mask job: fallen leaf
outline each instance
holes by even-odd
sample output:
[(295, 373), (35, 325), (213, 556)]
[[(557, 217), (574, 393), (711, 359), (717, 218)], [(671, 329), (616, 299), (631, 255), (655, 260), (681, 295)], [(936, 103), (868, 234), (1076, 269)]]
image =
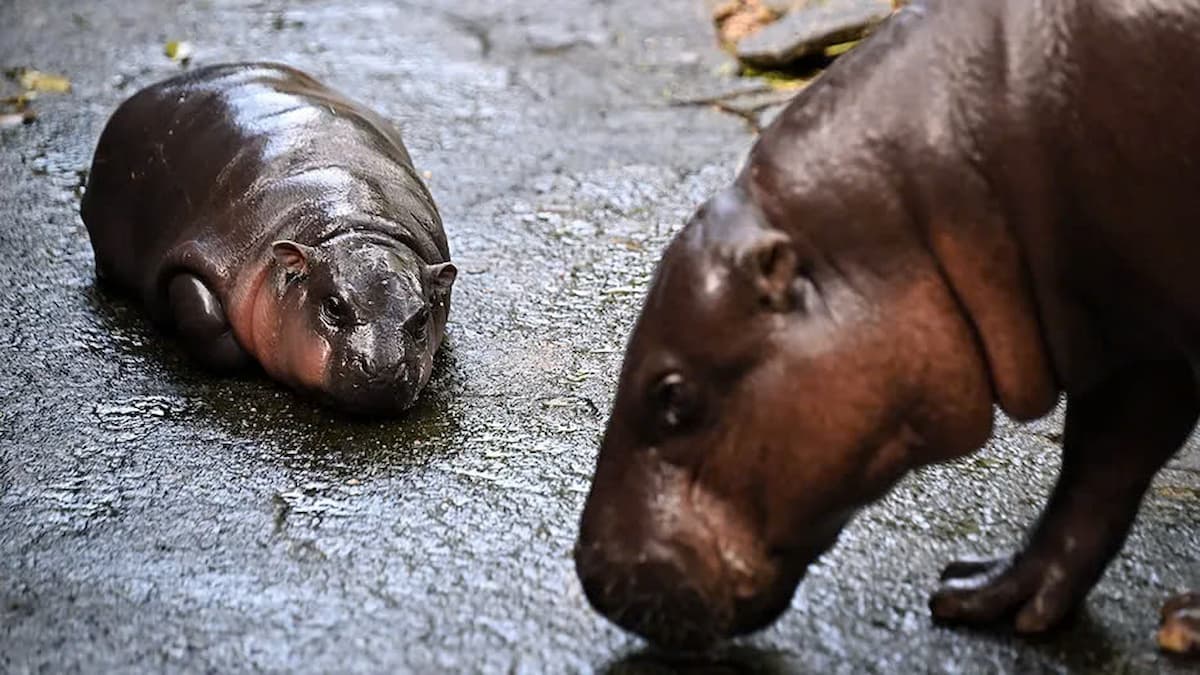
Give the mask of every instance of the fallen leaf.
[(37, 98), (37, 93), (32, 91), (28, 91), (19, 95), (7, 97), (0, 100), (0, 104), (11, 107), (17, 112), (22, 112), (28, 107), (29, 103)]
[(828, 58), (834, 58), (843, 54), (849, 51), (858, 44), (862, 40), (854, 40), (833, 45), (826, 47), (823, 51), (824, 56)]
[(171, 41), (166, 43), (164, 50), (164, 54), (169, 58), (175, 61), (186, 62), (190, 59), (193, 51), (191, 44), (185, 41)]
[(23, 89), (39, 92), (66, 93), (71, 90), (71, 83), (69, 79), (63, 76), (31, 69), (21, 69), (18, 73), (18, 81)]
[(762, 0), (729, 0), (715, 7), (712, 11), (712, 16), (717, 28), (719, 42), (728, 48), (735, 44), (746, 36), (779, 19), (780, 13), (762, 3)]

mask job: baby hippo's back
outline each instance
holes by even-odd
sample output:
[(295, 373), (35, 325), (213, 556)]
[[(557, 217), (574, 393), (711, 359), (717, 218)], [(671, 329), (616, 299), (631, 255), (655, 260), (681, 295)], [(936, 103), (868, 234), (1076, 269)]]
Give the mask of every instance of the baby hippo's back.
[(118, 107), (100, 137), (81, 211), (91, 236), (99, 276), (127, 289), (152, 295), (165, 260), (181, 242), (195, 241), (216, 286), (228, 289), (234, 270), (265, 250), (271, 240), (284, 238), (314, 242), (331, 235), (340, 224), (336, 215), (349, 212), (382, 217), (407, 211), (428, 215), (405, 235), (418, 251), (445, 261), (449, 252), (431, 196), (417, 176), (397, 131), (374, 113), (295, 69), (274, 63), (216, 64), (146, 87)]

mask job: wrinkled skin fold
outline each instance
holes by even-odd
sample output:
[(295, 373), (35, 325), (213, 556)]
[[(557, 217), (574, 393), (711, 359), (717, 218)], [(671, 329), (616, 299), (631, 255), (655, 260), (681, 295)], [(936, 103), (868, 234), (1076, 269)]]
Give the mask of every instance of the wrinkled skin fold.
[(802, 92), (757, 140), (735, 182), (703, 205), (664, 251), (628, 345), (575, 548), (576, 569), (590, 603), (613, 622), (662, 646), (693, 650), (766, 626), (787, 608), (808, 564), (832, 546), (849, 519), (914, 468), (972, 453), (988, 440), (995, 406), (1018, 421), (1041, 417), (1065, 394), (1067, 403), (1062, 469), (1056, 488), (1020, 551), (995, 560), (951, 562), (929, 604), (935, 619), (956, 624), (1008, 623), (1024, 634), (1051, 630), (1077, 608), (1123, 543), (1151, 478), (1185, 441), (1200, 410), (1196, 378), (1200, 341), (1200, 230), (1192, 223), (1200, 208), (1200, 131), (1193, 73), (1200, 72), (1200, 7), (1186, 2), (932, 0), (912, 3)]

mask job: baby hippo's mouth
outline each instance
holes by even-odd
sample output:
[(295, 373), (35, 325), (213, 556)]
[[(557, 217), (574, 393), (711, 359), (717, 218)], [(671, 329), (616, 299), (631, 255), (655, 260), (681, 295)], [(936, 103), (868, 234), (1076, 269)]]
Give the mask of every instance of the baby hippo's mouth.
[(323, 397), (334, 406), (355, 415), (393, 415), (402, 413), (415, 405), (426, 379), (419, 365), (400, 360), (381, 368), (360, 357), (354, 357), (346, 368), (330, 371)]

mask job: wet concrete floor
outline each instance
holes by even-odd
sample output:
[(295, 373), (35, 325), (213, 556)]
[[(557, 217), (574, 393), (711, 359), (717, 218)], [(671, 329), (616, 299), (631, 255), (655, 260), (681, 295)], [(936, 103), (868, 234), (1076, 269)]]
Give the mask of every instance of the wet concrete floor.
[[(73, 92), (39, 99), (36, 123), (0, 132), (0, 476), (0, 672), (145, 671), (467, 672), (1184, 672), (1156, 653), (1152, 639), (1159, 603), (1168, 593), (1200, 582), (1200, 453), (1189, 451), (1159, 477), (1131, 538), (1070, 631), (1039, 642), (931, 626), (924, 601), (942, 563), (955, 554), (1007, 551), (1036, 513), (1057, 469), (1059, 417), (1023, 427), (1004, 423), (984, 453), (916, 475), (848, 528), (839, 547), (811, 570), (790, 611), (773, 627), (701, 663), (666, 661), (588, 610), (568, 555), (627, 333), (658, 252), (695, 206), (730, 178), (753, 139), (743, 120), (702, 107), (671, 107), (669, 101), (742, 86), (725, 73), (700, 1), (546, 0), (277, 1), (7, 0), (0, 4), (0, 67), (32, 66), (70, 76)], [(142, 86), (180, 70), (161, 53), (169, 40), (190, 40), (196, 64), (248, 59), (276, 59), (304, 68), (397, 121), (440, 206), (459, 268), (448, 347), (419, 409), (401, 421), (368, 424), (334, 417), (256, 375), (217, 380), (190, 365), (176, 346), (157, 337), (135, 307), (94, 287), (91, 251), (77, 213), (80, 186), (101, 126), (116, 104)]]

